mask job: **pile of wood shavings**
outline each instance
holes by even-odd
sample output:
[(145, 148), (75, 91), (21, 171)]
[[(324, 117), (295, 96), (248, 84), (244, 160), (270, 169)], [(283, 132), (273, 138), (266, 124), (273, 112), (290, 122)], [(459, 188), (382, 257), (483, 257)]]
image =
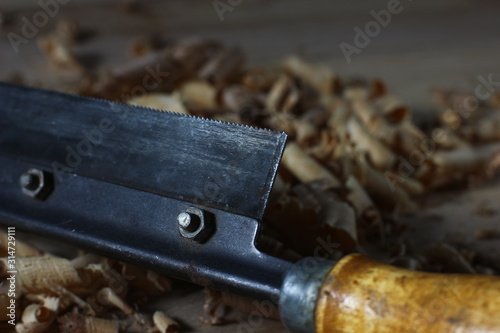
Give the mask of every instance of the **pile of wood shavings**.
[[(389, 262), (416, 269), (434, 270), (430, 262), (453, 256), (461, 267), (473, 267), (472, 256), (449, 245), (442, 246), (431, 258), (415, 252), (400, 243), (399, 217), (419, 209), (419, 198), (439, 188), (492, 177), (500, 159), (500, 117), (498, 111), (498, 96), (493, 95), (490, 101), (480, 102), (473, 96), (457, 92), (440, 91), (436, 93), (439, 111), (435, 121), (423, 129), (413, 122), (410, 109), (392, 93), (382, 80), (342, 79), (328, 67), (312, 64), (296, 56), (287, 57), (276, 68), (245, 68), (245, 55), (238, 48), (225, 46), (220, 42), (198, 38), (179, 40), (158, 48), (161, 43), (143, 38), (130, 48), (137, 58), (124, 65), (97, 73), (90, 72), (78, 59), (73, 49), (77, 28), (66, 23), (60, 25), (54, 34), (40, 38), (40, 47), (54, 67), (78, 72), (77, 84), (45, 87), (80, 94), (154, 108), (272, 129), (287, 132), (289, 138), (263, 225), (263, 234), (260, 240), (260, 250), (291, 260), (315, 254), (319, 239), (335, 244), (335, 250), (321, 254), (336, 259), (347, 253), (360, 251), (375, 255), (382, 251)], [(52, 265), (46, 265), (36, 273), (43, 283), (31, 281), (20, 296), (25, 304), (18, 332), (44, 332), (58, 321), (62, 332), (69, 331), (65, 325), (109, 325), (108, 331), (160, 330), (164, 332), (168, 326), (178, 328), (164, 313), (156, 313), (152, 319), (135, 311), (135, 307), (124, 302), (125, 294), (117, 294), (107, 288), (110, 270), (122, 271), (131, 266), (88, 255), (70, 261), (50, 256), (30, 258), (25, 260), (55, 261), (53, 265), (62, 265), (69, 276), (44, 271)], [(144, 86), (144, 77), (155, 68), (168, 75), (161, 76), (156, 85)], [(104, 315), (83, 298), (102, 295), (106, 310)], [(143, 276), (153, 276), (161, 291), (166, 292), (165, 279), (144, 271)], [(219, 323), (212, 303), (206, 306), (213, 323)], [(477, 102), (476, 108), (470, 109), (470, 99)], [(496, 270), (490, 267), (489, 274), (496, 274)], [(464, 117), (466, 104), (468, 108), (468, 117)], [(81, 332), (94, 332), (88, 327)], [(213, 302), (213, 293), (208, 302)]]
[[(84, 333), (111, 332), (176, 332), (180, 326), (163, 312), (158, 311), (151, 315), (138, 312), (136, 307), (149, 297), (163, 294), (171, 290), (171, 283), (169, 279), (154, 272), (91, 254), (82, 254), (70, 260), (45, 253), (26, 243), (16, 240), (16, 295), (17, 313), (21, 315), (16, 320), (16, 332), (34, 333), (47, 332), (79, 332)], [(7, 290), (9, 285), (5, 282), (0, 288), (0, 321), (11, 320), (7, 316), (6, 310), (10, 301)], [(0, 232), (0, 257), (8, 257), (8, 235)], [(7, 258), (1, 258), (0, 263), (0, 278), (4, 279), (9, 276)]]

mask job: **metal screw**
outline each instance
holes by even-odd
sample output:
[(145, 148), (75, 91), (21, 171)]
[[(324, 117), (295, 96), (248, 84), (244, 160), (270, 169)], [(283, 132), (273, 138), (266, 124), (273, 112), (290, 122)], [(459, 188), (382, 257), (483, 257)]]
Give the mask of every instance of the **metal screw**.
[(48, 172), (33, 168), (27, 171), (20, 176), (19, 182), (23, 193), (27, 196), (41, 200), (45, 199), (49, 195), (53, 188), (54, 184), (52, 174)]
[(214, 221), (213, 214), (207, 212), (195, 207), (189, 207), (183, 212), (178, 215), (177, 220), (179, 227), (179, 231), (182, 236), (186, 238), (191, 239), (200, 243), (206, 241), (212, 234), (214, 230)]
[(35, 175), (27, 173), (25, 173), (21, 175), (20, 180), (20, 185), (24, 188), (28, 189), (28, 190), (32, 191), (37, 189), (39, 185), (39, 179)]
[(186, 212), (182, 212), (178, 217), (178, 222), (180, 227), (185, 230), (192, 232), (196, 230), (200, 225), (200, 220), (199, 216), (196, 215), (191, 213)]

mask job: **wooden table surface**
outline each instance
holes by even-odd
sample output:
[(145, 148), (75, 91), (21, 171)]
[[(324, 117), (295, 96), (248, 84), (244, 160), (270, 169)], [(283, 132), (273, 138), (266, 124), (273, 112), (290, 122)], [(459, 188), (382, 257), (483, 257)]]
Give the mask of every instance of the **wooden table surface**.
[[(388, 1), (353, 2), (336, 2), (321, 0), (304, 2), (283, 0), (265, 1), (243, 1), (231, 11), (226, 11), (222, 22), (210, 1), (143, 1), (139, 12), (131, 13), (121, 10), (124, 2), (74, 1), (61, 7), (60, 12), (41, 29), (37, 37), (51, 30), (58, 19), (66, 18), (79, 23), (81, 27), (95, 32), (95, 36), (77, 48), (78, 56), (93, 60), (99, 69), (130, 61), (128, 49), (132, 41), (138, 38), (158, 34), (165, 39), (197, 35), (216, 38), (228, 44), (241, 46), (248, 56), (249, 65), (274, 65), (287, 54), (296, 53), (310, 60), (325, 63), (331, 66), (342, 76), (382, 77), (415, 111), (417, 116), (431, 111), (431, 98), (429, 91), (432, 87), (461, 88), (473, 92), (478, 83), (477, 77), (492, 75), (493, 81), (500, 81), (500, 68), (497, 63), (500, 52), (500, 37), (499, 2), (485, 1), (446, 0), (437, 2), (401, 1), (402, 12), (391, 17), (391, 22), (347, 63), (339, 46), (342, 42), (353, 44), (355, 26), (364, 29), (365, 24), (373, 19), (369, 11), (386, 9)], [(500, 240), (477, 241), (473, 236), (478, 229), (499, 229), (499, 209), (500, 187), (498, 183), (480, 185), (471, 191), (445, 192), (426, 198), (426, 209), (413, 216), (404, 218), (409, 227), (408, 237), (415, 246), (424, 248), (451, 238), (460, 239), (474, 249), (493, 258), (500, 259)], [(54, 73), (38, 49), (34, 38), (21, 46), (18, 53), (14, 52), (7, 37), (9, 32), (20, 33), (20, 19), (24, 16), (30, 17), (40, 9), (34, 1), (9, 1), (0, 2), (0, 9), (7, 13), (18, 12), (13, 18), (15, 24), (0, 31), (0, 80), (19, 72), (30, 81), (52, 82), (68, 77), (67, 73)], [(234, 322), (223, 326), (209, 327), (201, 322), (203, 295), (200, 290), (187, 295), (174, 295), (156, 303), (156, 308), (161, 308), (188, 326), (190, 332), (226, 332), (245, 331), (240, 325), (248, 322), (248, 314), (235, 311), (228, 317)], [(266, 321), (249, 330), (253, 332), (285, 332), (284, 328), (276, 321)], [(487, 206), (493, 210), (493, 216), (484, 216), (477, 213), (478, 206)]]

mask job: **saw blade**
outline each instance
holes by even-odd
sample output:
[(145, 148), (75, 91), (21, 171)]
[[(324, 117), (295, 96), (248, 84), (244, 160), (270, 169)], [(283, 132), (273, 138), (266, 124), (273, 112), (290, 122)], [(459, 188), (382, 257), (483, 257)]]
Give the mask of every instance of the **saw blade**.
[(60, 182), (75, 174), (182, 200), (243, 215), (260, 220), (263, 215), (286, 140), (286, 134), (252, 127), (129, 105), (116, 102), (0, 83), (0, 154), (45, 167)]

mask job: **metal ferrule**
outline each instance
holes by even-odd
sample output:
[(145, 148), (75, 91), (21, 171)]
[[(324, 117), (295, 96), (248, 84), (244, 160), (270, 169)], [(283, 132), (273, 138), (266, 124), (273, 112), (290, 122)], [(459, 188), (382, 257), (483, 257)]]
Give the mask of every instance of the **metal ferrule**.
[(309, 257), (302, 260), (295, 264), (291, 270), (287, 273), (282, 286), (280, 297), (280, 313), (281, 319), (284, 324), (291, 332), (302, 333), (315, 333), (314, 317), (315, 307), (320, 288), (329, 271), (331, 270), (335, 263), (327, 260)]

